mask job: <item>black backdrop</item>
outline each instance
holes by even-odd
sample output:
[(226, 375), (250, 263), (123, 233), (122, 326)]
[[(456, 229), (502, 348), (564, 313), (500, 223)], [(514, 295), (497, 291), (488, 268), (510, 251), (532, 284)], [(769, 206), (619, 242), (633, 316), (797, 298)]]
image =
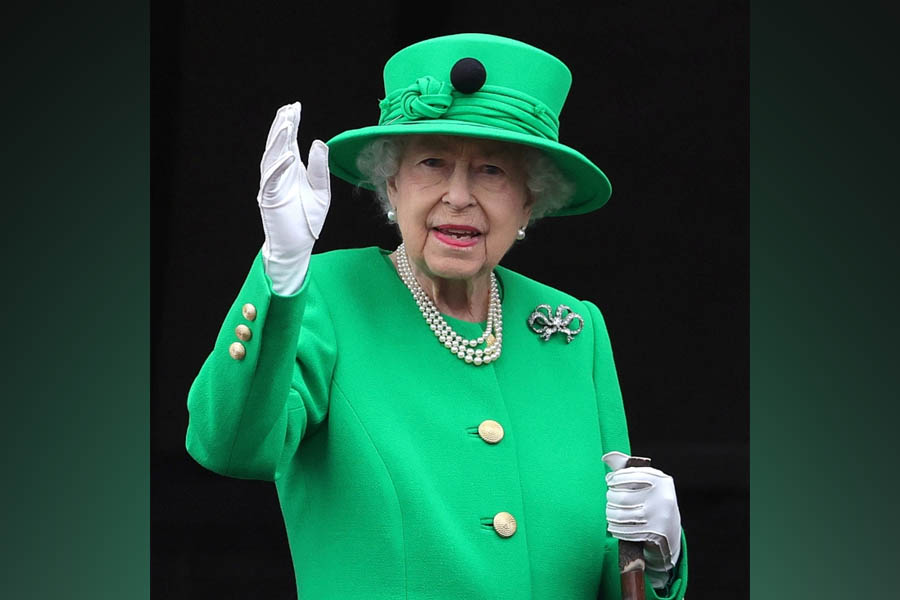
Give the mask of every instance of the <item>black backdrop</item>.
[[(607, 320), (629, 418), (632, 448), (675, 477), (690, 556), (689, 598), (748, 598), (749, 492), (749, 241), (749, 11), (747, 2), (706, 1), (536, 4), (386, 2), (381, 4), (192, 2), (152, 7), (152, 290), (151, 573), (154, 598), (295, 598), (289, 552), (273, 484), (219, 477), (194, 464), (184, 450), (187, 392), (263, 239), (256, 202), (259, 160), (271, 119), (279, 106), (297, 100), (304, 103), (299, 145), (304, 156), (312, 140), (377, 122), (383, 62), (398, 48), (435, 35), (473, 31), (508, 35), (549, 51), (570, 66), (575, 80), (561, 116), (561, 140), (589, 156), (611, 179), (614, 194), (605, 208), (584, 217), (542, 220), (505, 258), (504, 265), (598, 304)], [(391, 248), (398, 242), (367, 196), (334, 179), (332, 208), (315, 251), (374, 245)]]

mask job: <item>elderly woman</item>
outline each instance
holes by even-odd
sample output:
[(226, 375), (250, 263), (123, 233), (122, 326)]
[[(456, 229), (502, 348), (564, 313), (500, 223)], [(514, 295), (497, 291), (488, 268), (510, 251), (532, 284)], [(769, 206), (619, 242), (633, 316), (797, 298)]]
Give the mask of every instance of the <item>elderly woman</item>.
[[(261, 163), (260, 207), (266, 240), (190, 392), (187, 450), (199, 463), (221, 475), (275, 481), (286, 525), (300, 599), (368, 598), (621, 598), (617, 540), (643, 544), (647, 598), (683, 598), (687, 575), (686, 554), (672, 478), (654, 468), (625, 466), (629, 449), (625, 417), (608, 336), (598, 307), (499, 266), (504, 255), (539, 216), (581, 214), (604, 205), (611, 192), (605, 175), (585, 157), (557, 141), (558, 117), (572, 79), (564, 63), (535, 47), (497, 36), (466, 34), (431, 39), (401, 50), (386, 63), (380, 125), (342, 133), (327, 144), (314, 141), (305, 168), (296, 143), (300, 104), (280, 108), (270, 131)], [(330, 205), (330, 173), (375, 190), (403, 241), (395, 251), (367, 248), (311, 254)]]

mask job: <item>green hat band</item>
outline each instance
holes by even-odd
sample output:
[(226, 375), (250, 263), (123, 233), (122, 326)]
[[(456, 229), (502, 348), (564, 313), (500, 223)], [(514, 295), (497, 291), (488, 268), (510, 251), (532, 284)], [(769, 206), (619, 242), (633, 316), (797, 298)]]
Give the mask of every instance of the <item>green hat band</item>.
[(452, 85), (430, 76), (423, 76), (407, 87), (395, 90), (379, 103), (381, 111), (379, 125), (403, 124), (428, 119), (443, 119), (473, 123), (536, 136), (558, 142), (559, 121), (557, 115), (543, 103), (520, 91), (495, 85), (484, 85), (474, 93), (462, 93), (454, 89)]

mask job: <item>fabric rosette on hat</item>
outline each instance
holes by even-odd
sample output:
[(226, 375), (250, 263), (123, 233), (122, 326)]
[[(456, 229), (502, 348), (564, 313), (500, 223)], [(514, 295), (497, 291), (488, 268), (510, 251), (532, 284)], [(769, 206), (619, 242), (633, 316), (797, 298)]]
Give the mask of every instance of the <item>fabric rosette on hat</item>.
[(580, 152), (559, 142), (559, 116), (572, 83), (572, 76), (567, 66), (549, 53), (519, 41), (494, 35), (469, 33), (438, 37), (408, 46), (390, 57), (384, 68), (385, 98), (379, 103), (380, 117), (377, 125), (343, 132), (328, 141), (331, 173), (353, 184), (370, 187), (355, 163), (360, 151), (374, 139), (385, 136), (422, 134), (465, 136), (526, 145), (542, 150), (574, 186), (574, 193), (567, 204), (551, 212), (547, 216), (564, 216), (584, 214), (601, 207), (611, 196), (611, 186), (605, 174)]

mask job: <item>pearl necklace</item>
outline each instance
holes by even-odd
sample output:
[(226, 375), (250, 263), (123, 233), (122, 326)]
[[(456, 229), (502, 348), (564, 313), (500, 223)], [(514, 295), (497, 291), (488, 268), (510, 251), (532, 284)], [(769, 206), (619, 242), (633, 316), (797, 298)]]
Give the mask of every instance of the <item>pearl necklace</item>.
[[(396, 252), (399, 275), (412, 294), (421, 313), (440, 343), (459, 359), (476, 366), (487, 364), (498, 359), (502, 349), (502, 310), (496, 277), (492, 271), (490, 275), (490, 295), (486, 327), (482, 335), (475, 339), (465, 339), (453, 330), (443, 317), (433, 302), (424, 291), (415, 277), (405, 248), (405, 244), (401, 243)], [(486, 344), (485, 348), (475, 348), (482, 344)]]

